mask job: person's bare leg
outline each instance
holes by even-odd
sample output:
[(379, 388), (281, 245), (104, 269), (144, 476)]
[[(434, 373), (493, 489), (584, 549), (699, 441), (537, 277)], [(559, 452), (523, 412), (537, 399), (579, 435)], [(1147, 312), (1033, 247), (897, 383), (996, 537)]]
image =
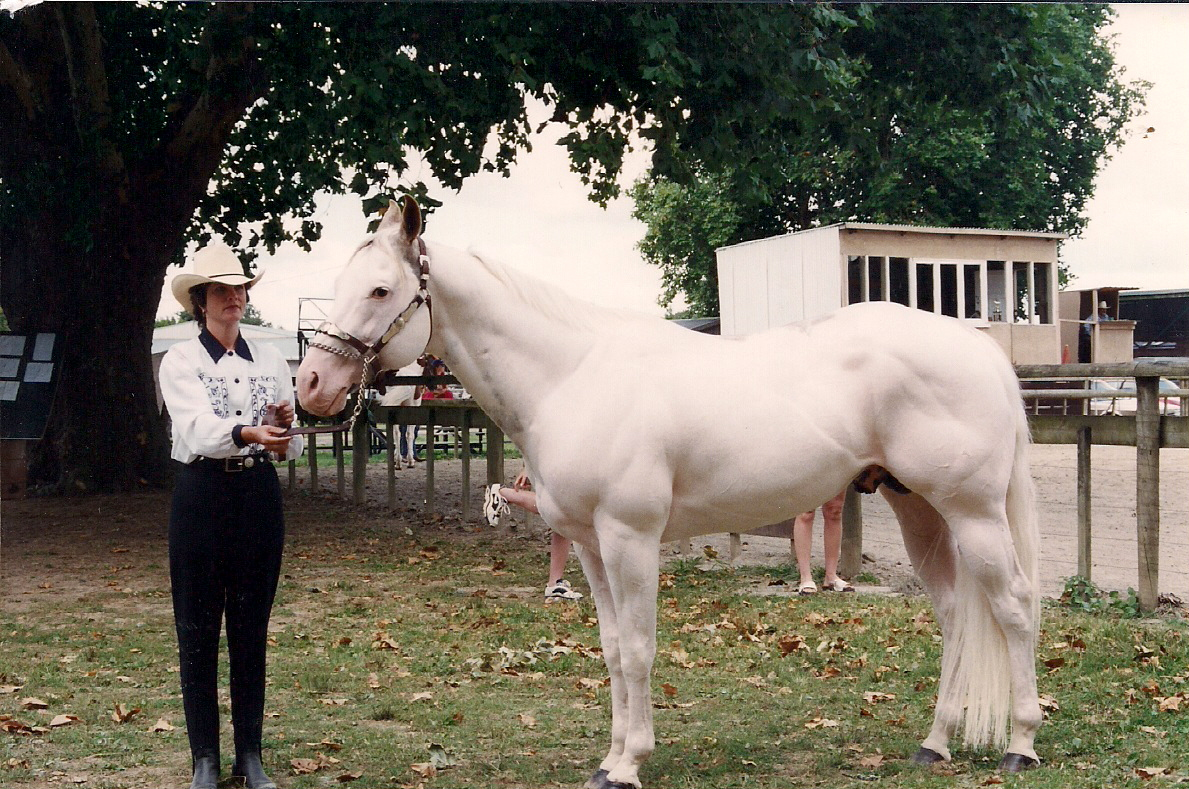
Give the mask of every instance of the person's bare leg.
[(571, 545), (571, 541), (556, 532), (552, 532), (550, 552), (550, 563), (548, 579), (548, 585), (552, 585), (563, 578)]
[(822, 505), (823, 528), (824, 564), (825, 571), (824, 578), (824, 583), (827, 587), (838, 580), (837, 568), (840, 559), (842, 530), (842, 511), (845, 494), (845, 489), (831, 500)]
[(518, 490), (506, 487), (500, 488), (500, 494), (509, 504), (517, 506), (535, 514), (539, 514), (535, 493), (530, 490)]
[(799, 589), (812, 583), (811, 546), (815, 511), (811, 510), (795, 517), (793, 528), (794, 540), (794, 549), (800, 574)]

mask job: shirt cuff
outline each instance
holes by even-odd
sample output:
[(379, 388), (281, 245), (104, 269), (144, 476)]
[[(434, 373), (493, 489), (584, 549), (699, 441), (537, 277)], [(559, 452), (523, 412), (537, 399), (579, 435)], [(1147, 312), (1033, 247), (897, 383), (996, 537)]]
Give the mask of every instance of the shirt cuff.
[(232, 434), (232, 438), (235, 445), (240, 448), (246, 447), (247, 443), (242, 438), (241, 432), (246, 425), (238, 424), (233, 427)]

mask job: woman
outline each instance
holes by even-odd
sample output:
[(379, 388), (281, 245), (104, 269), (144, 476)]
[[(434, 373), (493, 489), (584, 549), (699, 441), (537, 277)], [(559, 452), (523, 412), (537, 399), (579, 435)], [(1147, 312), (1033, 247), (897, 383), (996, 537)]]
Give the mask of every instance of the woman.
[(175, 276), (171, 288), (174, 296), (201, 326), (199, 337), (173, 346), (161, 361), (160, 385), (172, 423), (172, 458), (179, 462), (169, 524), (170, 575), (180, 659), (180, 680), (193, 765), (192, 789), (216, 789), (220, 772), (217, 672), (223, 615), (226, 619), (235, 756), (232, 774), (244, 778), (247, 789), (276, 789), (261, 765), (267, 627), (278, 581), (284, 535), (281, 489), (270, 457), (297, 458), (302, 452), (302, 438), (284, 435), (294, 419), (291, 374), (287, 363), (273, 347), (244, 340), (239, 329), (251, 288), (262, 276), (247, 277), (234, 251), (222, 245), (210, 245), (194, 255), (195, 273)]

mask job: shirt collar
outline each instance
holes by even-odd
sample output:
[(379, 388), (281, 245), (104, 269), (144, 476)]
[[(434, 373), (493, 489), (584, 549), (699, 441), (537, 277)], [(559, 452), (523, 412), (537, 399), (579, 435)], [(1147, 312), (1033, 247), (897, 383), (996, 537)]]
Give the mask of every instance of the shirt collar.
[[(218, 340), (214, 338), (207, 328), (203, 327), (200, 332), (198, 339), (216, 364), (224, 357), (229, 353)], [(249, 361), (254, 361), (246, 341), (241, 333), (237, 335), (234, 347), (234, 352)]]

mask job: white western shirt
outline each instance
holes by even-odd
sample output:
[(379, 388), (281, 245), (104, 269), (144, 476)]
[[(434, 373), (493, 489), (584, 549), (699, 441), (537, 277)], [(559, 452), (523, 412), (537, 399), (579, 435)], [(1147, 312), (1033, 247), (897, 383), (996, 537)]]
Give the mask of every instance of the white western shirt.
[[(204, 328), (197, 338), (173, 345), (164, 356), (158, 373), (162, 394), (172, 422), (172, 458), (187, 464), (200, 457), (223, 458), (263, 451), (261, 444), (245, 444), (239, 435), (242, 427), (261, 425), (266, 405), (284, 401), (295, 402), (289, 365), (275, 348), (238, 337), (234, 349), (228, 351)], [(300, 457), (304, 446), (303, 437), (295, 436), (290, 440), (285, 460)]]

